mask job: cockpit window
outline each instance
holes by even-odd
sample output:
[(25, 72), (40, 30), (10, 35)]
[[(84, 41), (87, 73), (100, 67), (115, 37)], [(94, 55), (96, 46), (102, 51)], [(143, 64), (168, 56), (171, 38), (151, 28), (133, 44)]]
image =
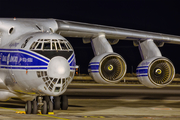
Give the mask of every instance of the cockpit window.
[(56, 47), (54, 42), (52, 42), (52, 50), (56, 50)]
[(43, 48), (43, 50), (50, 50), (50, 42), (45, 42)]
[(36, 49), (41, 49), (42, 47), (42, 43), (39, 43)]
[(63, 51), (69, 50), (67, 51), (72, 50), (73, 50), (72, 46), (70, 44), (67, 40), (55, 39), (41, 39), (37, 40), (37, 42), (33, 42), (31, 46), (30, 45), (30, 49), (35, 50), (52, 50), (61, 51), (65, 50)]
[(66, 43), (61, 42), (60, 44), (61, 44), (62, 49), (66, 50), (67, 48), (65, 44)]
[(31, 49), (33, 49), (36, 43), (37, 42), (33, 42), (33, 43), (30, 48)]
[(59, 43), (60, 42), (56, 42), (57, 50), (61, 50)]
[(65, 45), (69, 48), (67, 49), (71, 49), (71, 46), (70, 48), (69, 43), (68, 43)]

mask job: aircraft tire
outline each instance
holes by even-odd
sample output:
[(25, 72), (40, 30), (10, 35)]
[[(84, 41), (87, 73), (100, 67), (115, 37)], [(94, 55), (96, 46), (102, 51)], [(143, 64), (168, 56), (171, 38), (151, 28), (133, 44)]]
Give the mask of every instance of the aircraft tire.
[(66, 95), (62, 95), (61, 98), (61, 110), (67, 110), (68, 108), (68, 97)]
[(50, 97), (48, 96), (44, 96), (44, 98), (43, 98), (46, 102), (47, 104), (50, 100)]
[(25, 110), (26, 114), (31, 114), (32, 107), (31, 102), (32, 101), (27, 101), (25, 106)]
[(37, 101), (35, 100), (31, 102), (32, 106), (32, 114), (37, 114)]
[(52, 101), (49, 101), (47, 107), (48, 108), (47, 111), (49, 112), (53, 112), (53, 105)]
[(61, 105), (60, 101), (60, 97), (59, 96), (55, 96), (57, 97), (54, 97), (54, 110), (59, 110), (60, 108), (60, 103)]
[(42, 110), (41, 109), (42, 114), (47, 114), (47, 103), (44, 99), (43, 103)]

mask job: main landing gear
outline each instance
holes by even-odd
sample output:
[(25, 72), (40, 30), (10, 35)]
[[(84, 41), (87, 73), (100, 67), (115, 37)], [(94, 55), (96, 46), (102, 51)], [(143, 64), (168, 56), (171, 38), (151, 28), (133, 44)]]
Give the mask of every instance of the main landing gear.
[(41, 112), (43, 114), (47, 114), (49, 112), (53, 112), (53, 107), (54, 105), (54, 109), (57, 110), (61, 109), (62, 110), (67, 110), (68, 108), (68, 99), (66, 95), (61, 95), (63, 96), (58, 96), (54, 97), (54, 101), (52, 98), (51, 100), (49, 96), (40, 97), (36, 97), (38, 98), (32, 101), (27, 101), (25, 106), (25, 110), (26, 114), (38, 114), (36, 113)]
[(67, 110), (68, 108), (68, 99), (66, 95), (61, 95), (63, 96), (58, 96), (54, 97), (54, 110), (59, 110), (59, 109), (63, 110)]

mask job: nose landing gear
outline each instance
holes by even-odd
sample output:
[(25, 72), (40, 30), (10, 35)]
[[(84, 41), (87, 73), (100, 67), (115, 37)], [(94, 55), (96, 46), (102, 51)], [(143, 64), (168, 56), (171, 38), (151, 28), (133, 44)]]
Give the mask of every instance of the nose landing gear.
[(54, 97), (54, 102), (52, 98), (51, 100), (49, 96), (40, 97), (36, 97), (38, 98), (32, 101), (27, 101), (25, 106), (25, 110), (26, 114), (38, 114), (36, 113), (41, 112), (43, 114), (48, 114), (48, 112), (53, 112), (53, 107), (54, 105), (54, 109), (57, 110), (61, 109), (62, 110), (67, 110), (68, 108), (68, 99), (66, 95), (61, 95), (63, 96), (58, 96)]
[(43, 114), (47, 114), (49, 112), (53, 112), (53, 105), (52, 101), (49, 100), (48, 102), (47, 99), (43, 100), (43, 97), (36, 97), (38, 98), (36, 102), (36, 100), (31, 101), (27, 101), (27, 102), (25, 106), (25, 110), (26, 114), (37, 114), (37, 112), (41, 112)]

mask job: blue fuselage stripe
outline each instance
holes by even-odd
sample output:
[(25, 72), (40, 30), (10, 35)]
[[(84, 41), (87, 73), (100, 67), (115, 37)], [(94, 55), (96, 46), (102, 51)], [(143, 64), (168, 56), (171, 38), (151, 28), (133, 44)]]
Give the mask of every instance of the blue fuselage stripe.
[(71, 61), (74, 57), (74, 53), (68, 61), (68, 62), (72, 62)]
[(30, 54), (39, 58), (47, 62), (51, 61), (38, 55), (34, 53), (20, 49), (18, 50), (29, 54)]
[(49, 59), (41, 56), (37, 54), (33, 53), (31, 52), (33, 51), (29, 51), (20, 49), (0, 49), (0, 68), (13, 69), (47, 69), (48, 63), (49, 63)]
[[(33, 53), (35, 52), (21, 49), (0, 49), (0, 68), (13, 69), (47, 69), (48, 65), (50, 61), (49, 58), (44, 57), (38, 54), (39, 53)], [(75, 60), (75, 55), (73, 54), (68, 61), (70, 68), (70, 70), (75, 70), (76, 63)]]
[(25, 67), (7, 67), (1, 66), (0, 68), (13, 69), (47, 69), (47, 67), (27, 67), (29, 66)]
[(70, 68), (70, 70), (75, 70), (76, 63), (75, 59), (75, 56), (74, 53), (68, 61)]

